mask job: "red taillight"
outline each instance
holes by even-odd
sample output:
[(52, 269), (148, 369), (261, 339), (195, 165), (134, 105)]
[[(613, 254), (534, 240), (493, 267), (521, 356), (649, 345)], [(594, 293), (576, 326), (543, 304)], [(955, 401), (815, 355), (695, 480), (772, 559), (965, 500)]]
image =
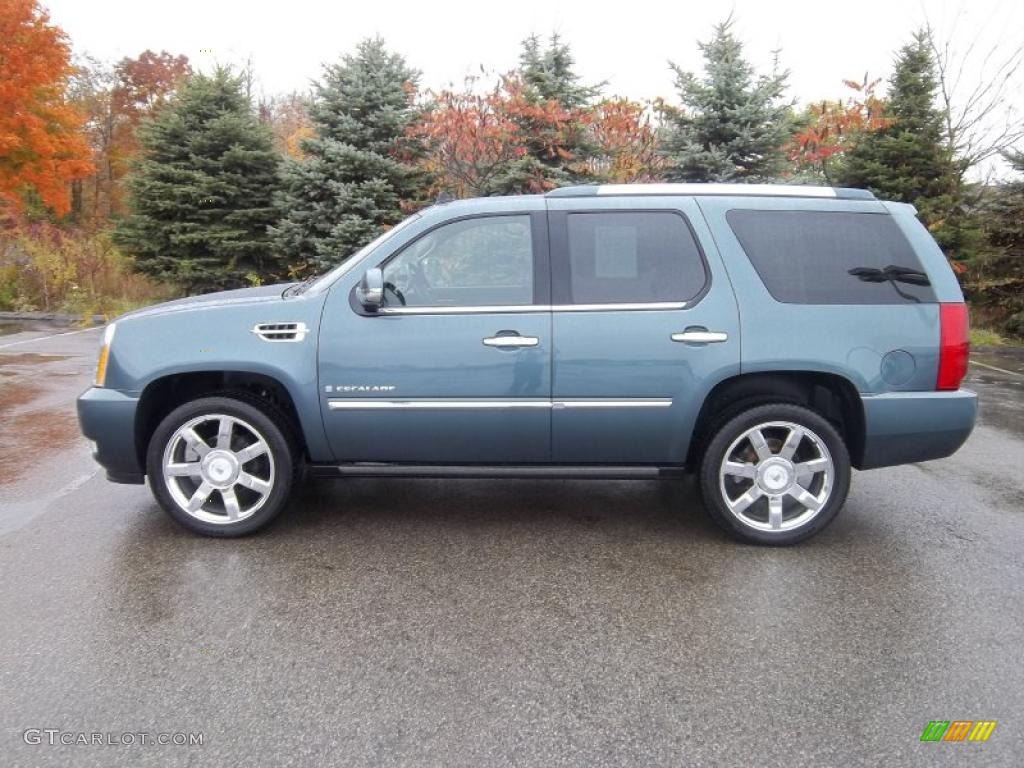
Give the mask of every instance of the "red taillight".
[(969, 355), (969, 324), (967, 306), (963, 303), (941, 303), (940, 308), (940, 350), (937, 383), (937, 390), (957, 390), (967, 371)]

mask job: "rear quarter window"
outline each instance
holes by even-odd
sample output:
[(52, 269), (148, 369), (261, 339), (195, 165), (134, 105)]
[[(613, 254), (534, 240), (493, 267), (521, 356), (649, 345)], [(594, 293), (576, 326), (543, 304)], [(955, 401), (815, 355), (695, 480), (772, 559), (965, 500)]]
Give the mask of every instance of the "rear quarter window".
[(890, 304), (936, 302), (935, 294), (927, 279), (919, 259), (891, 216), (887, 214), (815, 211), (749, 210), (735, 209), (727, 212), (727, 221), (768, 291), (778, 302), (816, 304)]

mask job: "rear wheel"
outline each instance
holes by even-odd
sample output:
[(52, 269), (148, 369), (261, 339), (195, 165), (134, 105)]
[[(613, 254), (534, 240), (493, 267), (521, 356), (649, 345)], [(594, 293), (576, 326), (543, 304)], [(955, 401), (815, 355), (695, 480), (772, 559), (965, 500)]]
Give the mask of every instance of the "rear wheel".
[(240, 536), (254, 531), (271, 521), (287, 503), (296, 472), (293, 450), (284, 417), (254, 398), (218, 397), (201, 398), (183, 405), (171, 412), (156, 429), (147, 450), (147, 471), (154, 496), (171, 517), (190, 530), (210, 536), (227, 537)]
[(813, 536), (832, 521), (845, 501), (850, 482), (850, 461), (844, 442), (834, 427), (820, 415), (804, 407), (790, 404), (772, 404), (749, 409), (722, 425), (714, 434), (704, 455), (700, 473), (702, 496), (711, 517), (732, 536), (747, 542), (774, 545), (793, 544)]

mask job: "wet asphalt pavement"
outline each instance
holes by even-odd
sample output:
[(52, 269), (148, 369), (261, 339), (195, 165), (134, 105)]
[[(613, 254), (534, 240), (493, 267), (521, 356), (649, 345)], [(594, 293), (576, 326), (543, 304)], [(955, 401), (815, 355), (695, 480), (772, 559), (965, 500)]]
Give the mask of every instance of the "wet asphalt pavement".
[[(88, 444), (77, 434), (73, 400), (92, 377), (97, 330), (43, 339), (60, 329), (26, 329), (0, 339), (0, 766), (290, 765), (527, 766), (685, 766), (1020, 765), (1024, 731), (1024, 365), (1014, 356), (980, 355), (969, 379), (982, 396), (981, 423), (964, 449), (947, 460), (856, 474), (846, 508), (826, 532), (796, 549), (766, 549), (733, 544), (706, 519), (691, 481), (350, 481), (309, 485), (287, 514), (264, 533), (235, 542), (198, 538), (173, 525), (142, 486), (109, 485), (90, 460)], [(136, 744), (25, 744), (25, 729), (56, 729), (125, 741), (123, 734), (203, 733), (202, 746)], [(998, 720), (988, 743), (921, 743), (920, 735), (930, 720)]]

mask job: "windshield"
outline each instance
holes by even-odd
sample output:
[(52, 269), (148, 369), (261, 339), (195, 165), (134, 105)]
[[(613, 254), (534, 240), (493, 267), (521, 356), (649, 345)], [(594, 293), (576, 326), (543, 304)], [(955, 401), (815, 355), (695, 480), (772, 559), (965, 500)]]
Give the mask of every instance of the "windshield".
[(347, 272), (364, 257), (409, 225), (420, 218), (421, 214), (417, 213), (410, 216), (382, 234), (346, 259), (338, 266), (315, 279), (306, 290), (315, 293), (325, 289)]

